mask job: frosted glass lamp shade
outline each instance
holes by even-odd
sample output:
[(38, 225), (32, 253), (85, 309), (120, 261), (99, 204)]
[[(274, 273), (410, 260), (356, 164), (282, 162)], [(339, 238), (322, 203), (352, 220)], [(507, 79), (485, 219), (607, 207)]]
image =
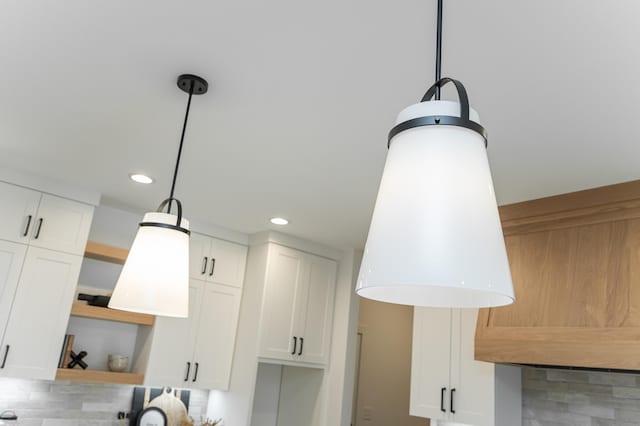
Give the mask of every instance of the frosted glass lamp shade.
[[(109, 303), (109, 308), (169, 317), (187, 317), (189, 296), (189, 234), (182, 231), (163, 227), (158, 224), (177, 225), (177, 216), (168, 213), (152, 212), (145, 215), (134, 241)], [(186, 219), (181, 219), (181, 227), (188, 231), (190, 225)], [(155, 226), (143, 226), (148, 225), (156, 224)]]
[[(468, 128), (449, 125), (430, 125), (401, 131), (392, 138), (373, 214), (356, 290), (360, 296), (386, 302), (418, 306), (471, 308), (507, 305), (513, 302), (514, 296), (506, 251), (483, 136)], [(429, 101), (410, 106), (399, 114), (398, 124), (419, 117), (436, 116), (460, 116), (460, 103), (447, 101)], [(470, 110), (470, 120), (479, 123), (477, 112)]]

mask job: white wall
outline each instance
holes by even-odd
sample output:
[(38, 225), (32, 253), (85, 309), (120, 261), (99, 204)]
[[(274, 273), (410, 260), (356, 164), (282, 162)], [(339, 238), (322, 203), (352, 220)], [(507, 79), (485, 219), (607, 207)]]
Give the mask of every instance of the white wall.
[(280, 401), (281, 388), (283, 369), (281, 365), (263, 363), (259, 363), (257, 374), (251, 421), (251, 426), (277, 426), (278, 420), (278, 409)]

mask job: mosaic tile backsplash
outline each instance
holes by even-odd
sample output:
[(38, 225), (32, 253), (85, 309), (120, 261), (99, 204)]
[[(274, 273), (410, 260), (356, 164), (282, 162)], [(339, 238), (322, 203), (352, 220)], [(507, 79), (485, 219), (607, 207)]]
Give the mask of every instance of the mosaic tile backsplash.
[(630, 374), (586, 371), (577, 371), (523, 367), (523, 426), (640, 426), (640, 375)]
[[(0, 411), (9, 410), (15, 411), (18, 416), (18, 422), (7, 422), (7, 425), (34, 426), (120, 426), (117, 416), (118, 411), (130, 412), (134, 386), (124, 385), (88, 384), (65, 382), (55, 382), (6, 379), (0, 378)], [(206, 414), (208, 395), (207, 391), (191, 390), (189, 414), (197, 419)]]

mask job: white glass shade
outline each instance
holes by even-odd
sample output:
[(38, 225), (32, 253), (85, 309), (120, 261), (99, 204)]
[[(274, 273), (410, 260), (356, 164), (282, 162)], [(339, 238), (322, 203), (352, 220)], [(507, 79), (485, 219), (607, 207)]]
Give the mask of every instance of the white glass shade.
[[(109, 308), (156, 315), (174, 317), (187, 317), (189, 297), (189, 234), (177, 230), (155, 226), (140, 226), (109, 303)], [(143, 223), (148, 222), (176, 225), (177, 216), (165, 213), (152, 212), (144, 215)], [(189, 222), (183, 218), (181, 222), (181, 228), (189, 229)]]
[[(513, 302), (514, 297), (510, 273), (484, 140), (480, 134), (462, 127), (434, 125), (404, 130), (392, 139), (378, 193), (357, 285), (357, 293), (362, 297), (393, 303), (420, 306), (469, 308), (507, 305)], [(410, 106), (400, 113), (397, 123), (424, 116), (459, 116), (460, 104), (447, 101), (430, 101)], [(477, 112), (470, 110), (470, 119), (479, 123)]]

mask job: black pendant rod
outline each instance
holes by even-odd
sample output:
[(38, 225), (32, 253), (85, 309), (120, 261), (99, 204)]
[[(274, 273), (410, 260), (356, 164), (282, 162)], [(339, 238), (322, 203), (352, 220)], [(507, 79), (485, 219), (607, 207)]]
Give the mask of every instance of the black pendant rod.
[[(437, 0), (437, 30), (436, 63), (436, 82), (441, 81), (442, 52), (442, 32), (443, 10), (443, 0)], [(440, 95), (441, 89), (438, 85), (435, 92), (435, 100), (440, 100)]]
[[(174, 194), (177, 177), (185, 135), (187, 125), (194, 88), (194, 83), (193, 79), (190, 83), (189, 94), (185, 116), (182, 131), (179, 147), (173, 178), (170, 195), (170, 199), (174, 199)], [(171, 203), (169, 203), (168, 208), (168, 213), (171, 213)]]

